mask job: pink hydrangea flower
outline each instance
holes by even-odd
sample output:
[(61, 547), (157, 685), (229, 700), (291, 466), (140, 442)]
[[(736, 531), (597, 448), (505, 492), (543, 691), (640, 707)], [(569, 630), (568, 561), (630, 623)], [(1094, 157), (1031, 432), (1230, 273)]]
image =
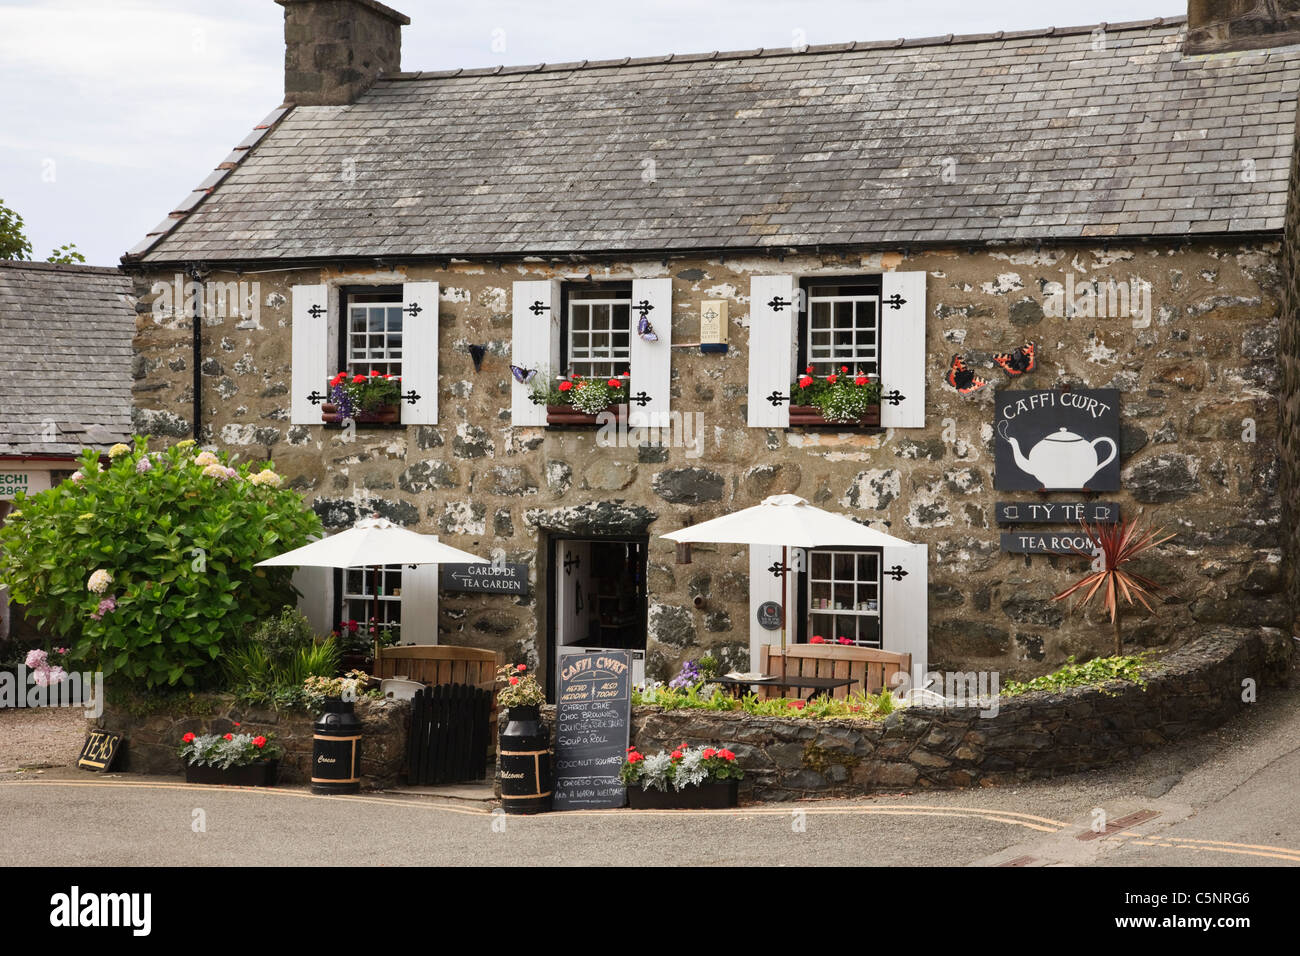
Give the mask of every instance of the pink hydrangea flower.
[(137, 462), (135, 470), (139, 474), (143, 474), (152, 470), (152, 463), (147, 457), (143, 457)]
[(47, 656), (46, 650), (34, 649), (28, 652), (25, 659), (25, 666), (31, 669), (40, 669), (48, 667)]

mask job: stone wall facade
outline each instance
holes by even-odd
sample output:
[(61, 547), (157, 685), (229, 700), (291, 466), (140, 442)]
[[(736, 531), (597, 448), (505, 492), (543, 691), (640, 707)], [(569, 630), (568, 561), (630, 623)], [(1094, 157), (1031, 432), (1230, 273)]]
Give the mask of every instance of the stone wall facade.
[[(109, 701), (100, 717), (90, 722), (91, 727), (124, 733), (127, 740), (125, 759), (115, 763), (114, 769), (134, 773), (168, 775), (184, 773), (184, 762), (176, 753), (184, 734), (229, 733), (237, 721), (242, 732), (271, 735), (285, 751), (280, 761), (278, 781), (283, 784), (305, 784), (310, 782), (315, 716), (301, 711), (280, 711), (239, 706), (229, 695), (196, 695), (187, 707), (177, 707), (168, 712), (139, 716)], [(363, 698), (356, 703), (356, 714), (363, 724), (362, 759), (362, 789), (379, 789), (398, 783), (407, 757), (410, 702), (390, 699), (379, 701)]]
[[(203, 318), (202, 441), (249, 458), (270, 457), (334, 531), (373, 511), (463, 549), (530, 565), (533, 587), (528, 598), (443, 593), (438, 627), (441, 643), (486, 646), (537, 666), (545, 648), (546, 534), (561, 529), (627, 530), (649, 534), (648, 674), (662, 679), (707, 649), (742, 667), (750, 660), (746, 548), (697, 548), (693, 565), (675, 566), (673, 546), (658, 535), (789, 491), (930, 548), (930, 667), (999, 670), (1005, 679), (1047, 673), (1069, 656), (1105, 651), (1111, 636), (1098, 615), (1075, 613), (1049, 599), (1083, 571), (1078, 558), (1002, 554), (995, 519), (992, 473), (994, 387), (1111, 387), (1121, 389), (1123, 491), (1113, 495), (1127, 514), (1144, 513), (1179, 536), (1143, 565), (1166, 588), (1159, 622), (1130, 611), (1125, 632), (1134, 648), (1175, 644), (1196, 624), (1290, 625), (1282, 584), (1278, 339), (1284, 268), (1279, 241), (913, 250), (905, 252), (550, 263), (531, 260), (213, 274), (207, 280), (256, 282), (241, 316)], [(728, 300), (731, 350), (725, 355), (673, 349), (672, 409), (704, 416), (700, 455), (681, 447), (600, 447), (594, 432), (510, 426), (511, 282), (522, 279), (588, 277), (673, 277), (673, 341), (696, 341), (702, 300)], [(919, 429), (846, 432), (746, 428), (749, 292), (752, 275), (881, 272), (893, 270), (927, 273), (926, 426)], [(355, 441), (321, 425), (289, 425), (292, 285), (336, 280), (361, 283), (433, 280), (441, 283), (439, 424), (357, 431)], [(139, 272), (134, 425), (163, 444), (191, 435), (193, 413), (191, 320), (184, 310), (154, 310), (154, 282), (173, 283), (173, 271)], [(1077, 295), (1133, 282), (1149, 284), (1150, 298), (1137, 316), (1053, 315), (1054, 295), (1069, 281)], [(1027, 341), (1038, 343), (1039, 370), (1012, 383), (992, 365), (992, 355)], [(968, 399), (942, 383), (950, 359), (960, 352), (991, 385)], [(476, 374), (467, 347), (485, 343), (488, 355)]]
[(1284, 685), (1292, 652), (1289, 636), (1275, 629), (1216, 628), (1167, 655), (1144, 688), (1127, 683), (1075, 688), (1060, 693), (1034, 692), (1003, 700), (996, 715), (983, 716), (977, 708), (910, 707), (880, 721), (757, 718), (733, 712), (634, 708), (631, 740), (645, 754), (682, 744), (730, 747), (745, 772), (741, 794), (753, 799), (780, 800), (812, 796), (850, 796), (884, 790), (942, 788), (998, 785), (1089, 770), (1120, 762), (1194, 733), (1218, 726), (1245, 706), (1243, 681), (1249, 677), (1258, 689)]

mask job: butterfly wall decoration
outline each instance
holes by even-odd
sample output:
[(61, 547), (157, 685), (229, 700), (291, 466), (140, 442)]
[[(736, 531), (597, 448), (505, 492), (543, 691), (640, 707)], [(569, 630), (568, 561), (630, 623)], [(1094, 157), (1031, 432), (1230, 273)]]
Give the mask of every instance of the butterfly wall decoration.
[(950, 367), (945, 377), (945, 382), (963, 395), (969, 395), (983, 388), (988, 384), (986, 380), (978, 376), (966, 363), (961, 355), (955, 355), (952, 360)]
[(642, 314), (638, 321), (637, 328), (637, 332), (640, 338), (646, 342), (654, 342), (658, 340), (658, 336), (648, 318), (645, 314)]
[(537, 373), (537, 369), (528, 369), (512, 364), (510, 364), (510, 371), (515, 381), (525, 385), (529, 383)]
[(1005, 371), (1009, 376), (1016, 376), (1034, 371), (1036, 367), (1036, 346), (1031, 342), (1019, 347), (1013, 351), (994, 355), (993, 361)]

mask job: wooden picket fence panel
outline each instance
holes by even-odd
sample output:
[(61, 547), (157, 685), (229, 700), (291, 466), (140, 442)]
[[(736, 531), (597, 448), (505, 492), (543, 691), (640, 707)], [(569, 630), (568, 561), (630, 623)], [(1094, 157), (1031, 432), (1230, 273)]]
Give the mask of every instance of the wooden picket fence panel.
[(413, 699), (408, 751), (408, 782), (412, 785), (435, 785), (485, 780), (487, 772), (487, 758), (491, 735), (490, 715), (494, 698), (491, 691), (464, 684), (440, 684), (417, 692)]

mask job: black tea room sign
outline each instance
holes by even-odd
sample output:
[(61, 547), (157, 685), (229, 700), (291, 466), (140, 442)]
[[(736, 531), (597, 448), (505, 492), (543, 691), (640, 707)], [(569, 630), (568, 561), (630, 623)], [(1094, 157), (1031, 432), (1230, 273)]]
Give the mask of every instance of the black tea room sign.
[(93, 770), (107, 772), (120, 752), (123, 741), (122, 733), (99, 730), (91, 730), (88, 735), (79, 756), (77, 764), (80, 769)]
[(995, 396), (995, 488), (1002, 490), (1029, 490), (1112, 491), (1120, 489), (1118, 389), (1082, 389), (1078, 390), (999, 390)]

